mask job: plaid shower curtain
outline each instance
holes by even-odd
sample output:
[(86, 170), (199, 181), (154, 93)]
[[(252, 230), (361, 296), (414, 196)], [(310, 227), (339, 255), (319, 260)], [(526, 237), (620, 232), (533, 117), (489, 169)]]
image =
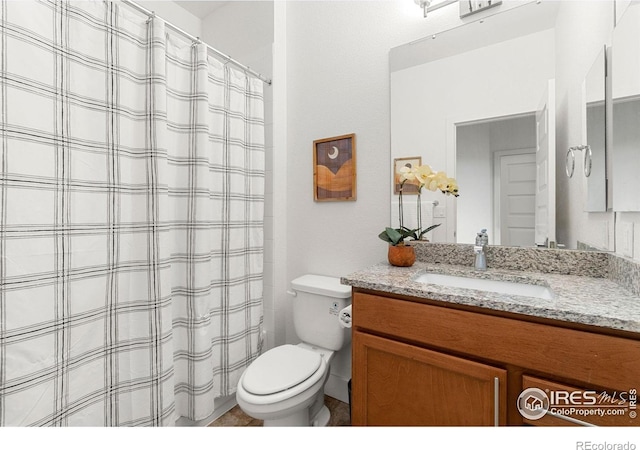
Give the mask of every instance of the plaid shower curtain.
[(0, 33), (0, 152), (0, 425), (93, 426), (173, 425), (180, 415), (196, 421), (211, 415), (215, 397), (232, 394), (243, 370), (261, 351), (264, 170), (264, 146), (262, 82), (207, 56), (206, 47), (168, 36), (162, 20), (143, 17), (125, 5), (109, 1), (1, 1)]

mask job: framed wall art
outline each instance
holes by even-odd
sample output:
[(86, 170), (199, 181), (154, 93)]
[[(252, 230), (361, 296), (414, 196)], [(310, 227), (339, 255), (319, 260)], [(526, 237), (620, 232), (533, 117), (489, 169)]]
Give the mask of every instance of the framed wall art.
[(314, 201), (356, 201), (356, 138), (355, 133), (313, 141), (314, 183)]
[[(394, 194), (400, 194), (400, 184), (401, 186), (400, 177), (401, 174), (400, 169), (405, 166), (411, 168), (417, 167), (421, 165), (421, 157), (418, 156), (411, 157), (395, 158), (394, 161), (393, 174)], [(419, 184), (415, 179), (411, 181), (406, 181), (403, 188), (403, 194), (416, 194), (417, 196)]]

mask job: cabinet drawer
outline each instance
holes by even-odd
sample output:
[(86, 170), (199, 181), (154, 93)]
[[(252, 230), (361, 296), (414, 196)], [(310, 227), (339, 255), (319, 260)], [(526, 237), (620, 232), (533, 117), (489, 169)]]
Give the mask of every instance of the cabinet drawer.
[(516, 366), (537, 373), (548, 373), (566, 381), (574, 381), (579, 385), (605, 386), (618, 391), (624, 391), (637, 386), (640, 369), (640, 340), (612, 336), (462, 310), (359, 292), (355, 292), (353, 298), (353, 327), (357, 330), (364, 330), (459, 355)]
[[(537, 426), (586, 426), (590, 425), (601, 426), (640, 426), (640, 418), (635, 417), (637, 410), (632, 396), (638, 393), (631, 387), (626, 391), (620, 391), (582, 388), (568, 385), (531, 376), (523, 375), (522, 380), (523, 393), (519, 402), (519, 409), (524, 411), (524, 423)], [(539, 410), (535, 407), (540, 404), (541, 397), (548, 402), (548, 412), (542, 416), (544, 410)]]

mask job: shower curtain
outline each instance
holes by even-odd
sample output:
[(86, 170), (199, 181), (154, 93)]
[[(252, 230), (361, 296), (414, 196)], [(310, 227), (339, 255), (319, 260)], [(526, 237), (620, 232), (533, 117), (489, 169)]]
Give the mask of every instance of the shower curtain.
[(212, 414), (214, 398), (232, 394), (242, 371), (261, 352), (264, 171), (263, 83), (208, 56), (206, 46), (168, 35), (163, 20), (145, 17), (123, 4), (110, 1), (1, 1), (0, 127), (0, 426), (96, 426), (173, 425), (180, 415), (196, 421)]

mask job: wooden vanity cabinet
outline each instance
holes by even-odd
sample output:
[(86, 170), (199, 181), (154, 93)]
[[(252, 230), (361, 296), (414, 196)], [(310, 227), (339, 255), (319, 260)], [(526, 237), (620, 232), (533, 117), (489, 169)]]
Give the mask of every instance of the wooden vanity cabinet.
[[(613, 394), (640, 388), (640, 336), (629, 333), (623, 336), (617, 333), (607, 334), (607, 329), (575, 329), (561, 321), (538, 322), (527, 316), (498, 314), (478, 308), (452, 307), (445, 303), (358, 289), (354, 289), (353, 297), (352, 386), (352, 425), (397, 426), (424, 425), (442, 426), (455, 425), (472, 426), (489, 425), (576, 425), (572, 418), (546, 416), (538, 420), (524, 420), (516, 406), (518, 397), (525, 388), (604, 391)], [(601, 425), (640, 425), (640, 419), (625, 416), (580, 417), (579, 421)]]

